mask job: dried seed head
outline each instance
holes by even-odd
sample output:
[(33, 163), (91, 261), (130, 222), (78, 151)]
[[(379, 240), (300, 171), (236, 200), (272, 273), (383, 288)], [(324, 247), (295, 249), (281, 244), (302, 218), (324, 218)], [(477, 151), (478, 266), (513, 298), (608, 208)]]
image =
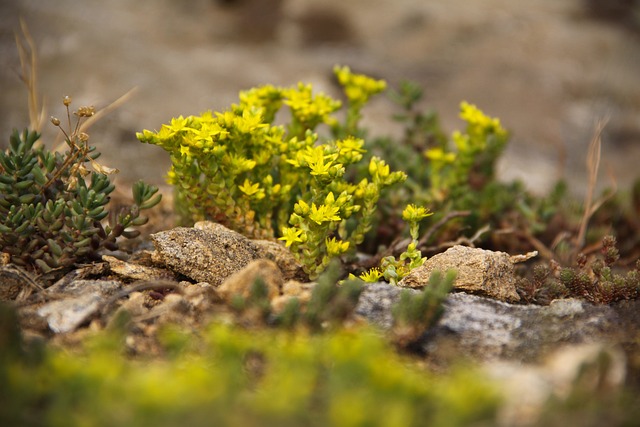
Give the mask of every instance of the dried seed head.
[(78, 136), (79, 140), (84, 143), (85, 143), (89, 140), (89, 136), (88, 134), (84, 132), (80, 132)]
[(59, 119), (55, 117), (52, 116), (50, 120), (51, 120), (51, 123), (55, 126), (60, 126), (61, 123)]
[(74, 112), (75, 115), (79, 117), (90, 117), (94, 115), (95, 113), (95, 108), (92, 106), (80, 106), (77, 111)]
[(63, 100), (63, 104), (68, 107), (71, 103), (72, 101), (71, 97), (67, 96), (64, 96)]

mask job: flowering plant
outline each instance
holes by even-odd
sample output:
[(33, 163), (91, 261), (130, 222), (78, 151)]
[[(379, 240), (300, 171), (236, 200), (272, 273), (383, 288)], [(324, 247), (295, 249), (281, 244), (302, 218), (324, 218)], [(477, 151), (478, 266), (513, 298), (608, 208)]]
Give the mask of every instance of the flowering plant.
[[(360, 74), (354, 74), (346, 67), (336, 67), (334, 71), (345, 92), (347, 100), (345, 123), (341, 123), (333, 114), (342, 107), (342, 103), (322, 93), (314, 94), (311, 85), (301, 84), (287, 89), (268, 85), (241, 92), (238, 103), (225, 112), (206, 112), (199, 116), (174, 118), (157, 132), (146, 130), (136, 135), (140, 141), (161, 146), (170, 153), (172, 164), (167, 180), (175, 186), (177, 206), (185, 223), (206, 219), (213, 220), (251, 237), (280, 239), (291, 248), (311, 278), (320, 273), (333, 258), (354, 250), (371, 228), (376, 205), (383, 189), (404, 180), (407, 176), (402, 172), (393, 172), (383, 160), (373, 156), (368, 163), (368, 175), (352, 183), (348, 178), (348, 169), (361, 161), (365, 152), (364, 141), (356, 136), (361, 110), (371, 96), (385, 89), (386, 83)], [(275, 116), (286, 105), (290, 113), (290, 120), (284, 125), (274, 125)], [(316, 129), (321, 124), (328, 125), (335, 137), (321, 141)]]

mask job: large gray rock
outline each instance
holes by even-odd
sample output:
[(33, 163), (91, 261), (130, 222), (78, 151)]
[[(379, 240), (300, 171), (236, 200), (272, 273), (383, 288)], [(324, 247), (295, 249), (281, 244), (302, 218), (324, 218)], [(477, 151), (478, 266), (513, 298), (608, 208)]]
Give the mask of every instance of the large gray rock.
[(455, 346), (461, 349), (463, 354), (483, 359), (513, 359), (521, 361), (535, 361), (560, 345), (599, 342), (611, 340), (618, 321), (617, 313), (610, 306), (595, 306), (583, 301), (572, 299), (555, 300), (548, 306), (522, 305), (514, 305), (463, 293), (457, 293), (449, 296), (445, 304), (445, 313), (431, 334), (430, 340), (424, 342), (424, 349), (435, 355), (447, 348), (454, 342)]
[[(400, 293), (403, 289), (383, 282), (367, 284), (361, 294), (355, 310), (356, 314), (364, 317), (371, 323), (384, 329), (390, 329), (393, 325), (393, 318), (391, 312), (392, 306), (398, 301)], [(409, 290), (411, 292), (417, 292), (419, 291)]]
[[(479, 296), (462, 293), (452, 293), (446, 298), (444, 314), (436, 324), (424, 334), (417, 344), (431, 360), (437, 360), (444, 363), (462, 357), (468, 357), (478, 360), (511, 360), (521, 362), (536, 362), (560, 346), (595, 343), (615, 343), (629, 340), (629, 331), (633, 324), (632, 320), (625, 320), (628, 314), (640, 309), (640, 302), (631, 301), (612, 306), (601, 306), (574, 299), (555, 300), (549, 306), (519, 305), (510, 304)], [(403, 289), (384, 283), (365, 286), (355, 312), (384, 329), (389, 329), (393, 324), (391, 310)], [(419, 292), (410, 288), (409, 292)], [(627, 306), (634, 305), (635, 309)]]

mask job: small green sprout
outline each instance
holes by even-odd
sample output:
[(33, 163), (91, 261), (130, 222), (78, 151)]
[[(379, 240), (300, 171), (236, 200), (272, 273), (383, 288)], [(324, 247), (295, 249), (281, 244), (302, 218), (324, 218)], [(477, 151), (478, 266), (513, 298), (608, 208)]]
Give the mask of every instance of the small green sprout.
[(406, 249), (397, 260), (394, 256), (384, 257), (381, 261), (380, 267), (375, 267), (366, 272), (360, 274), (359, 278), (366, 282), (376, 282), (380, 279), (383, 278), (390, 283), (395, 285), (413, 269), (419, 267), (425, 262), (426, 258), (422, 258), (422, 252), (418, 250), (419, 228), (420, 221), (432, 215), (432, 214), (427, 208), (410, 204), (402, 211), (402, 217), (409, 225), (409, 229), (411, 240)]

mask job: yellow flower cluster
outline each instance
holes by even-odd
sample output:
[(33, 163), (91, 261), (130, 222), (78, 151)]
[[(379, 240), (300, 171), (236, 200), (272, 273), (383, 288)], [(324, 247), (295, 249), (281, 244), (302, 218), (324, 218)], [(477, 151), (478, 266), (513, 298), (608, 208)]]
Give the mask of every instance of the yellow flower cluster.
[(335, 124), (335, 119), (330, 115), (341, 107), (341, 102), (333, 99), (328, 96), (321, 93), (314, 96), (312, 92), (312, 86), (309, 84), (306, 85), (301, 83), (295, 88), (289, 89), (284, 91), (285, 98), (284, 102), (291, 110), (294, 119), (298, 121), (305, 129), (314, 129), (319, 123)]
[(501, 125), (499, 119), (488, 116), (474, 105), (463, 101), (460, 106), (460, 116), (467, 124), (464, 132), (455, 131), (452, 135), (451, 140), (455, 148), (455, 152), (446, 144), (430, 148), (423, 153), (429, 161), (430, 191), (433, 201), (442, 202), (448, 198), (458, 196), (468, 187), (472, 172), (480, 176), (473, 178), (486, 180), (493, 178), (493, 165), (497, 157), (502, 151), (508, 139), (508, 133)]
[(470, 126), (475, 129), (482, 129), (487, 133), (491, 132), (502, 136), (506, 135), (506, 131), (502, 127), (498, 118), (493, 118), (486, 115), (478, 108), (474, 105), (464, 101), (460, 105), (461, 109), (460, 116)]
[(413, 204), (409, 204), (402, 212), (402, 217), (404, 221), (413, 222), (418, 222), (432, 214), (429, 209), (422, 206), (417, 206)]
[[(161, 146), (171, 154), (172, 166), (167, 179), (175, 186), (178, 209), (186, 223), (204, 219), (211, 219), (252, 237), (279, 238), (297, 255), (307, 272), (313, 277), (322, 271), (331, 259), (355, 248), (371, 228), (374, 214), (381, 190), (407, 178), (403, 172), (391, 172), (389, 166), (379, 158), (373, 157), (369, 162), (369, 177), (354, 183), (345, 179), (347, 168), (361, 161), (365, 152), (364, 141), (356, 136), (359, 111), (371, 96), (385, 89), (385, 82), (351, 72), (347, 67), (336, 67), (335, 73), (345, 92), (348, 103), (345, 125), (341, 125), (333, 115), (343, 104), (322, 93), (314, 93), (311, 85), (301, 83), (288, 89), (267, 85), (241, 92), (238, 104), (223, 112), (206, 112), (199, 116), (178, 117), (163, 125), (157, 133), (146, 130), (136, 135), (141, 141)], [(335, 138), (321, 143), (315, 129), (319, 124), (328, 124)], [(274, 124), (275, 117), (284, 105), (289, 108), (290, 120), (282, 125)]]
[(363, 105), (367, 103), (370, 97), (383, 91), (386, 89), (386, 82), (383, 80), (377, 80), (365, 75), (352, 73), (349, 67), (345, 66), (335, 66), (334, 71), (339, 83), (344, 87), (345, 94), (350, 102), (354, 104)]

